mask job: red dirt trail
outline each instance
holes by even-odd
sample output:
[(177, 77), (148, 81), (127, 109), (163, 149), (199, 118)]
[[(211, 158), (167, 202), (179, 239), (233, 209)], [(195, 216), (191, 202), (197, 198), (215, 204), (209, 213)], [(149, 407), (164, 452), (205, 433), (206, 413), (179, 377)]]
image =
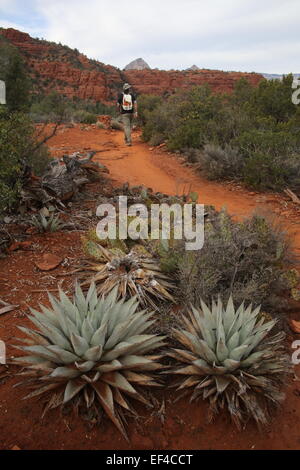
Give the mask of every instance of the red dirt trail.
[[(126, 442), (110, 422), (106, 419), (101, 426), (90, 429), (87, 423), (74, 416), (61, 416), (59, 411), (49, 412), (42, 422), (40, 418), (42, 406), (39, 402), (21, 401), (25, 390), (11, 387), (16, 379), (10, 379), (0, 386), (0, 449), (10, 449), (16, 445), (22, 449), (121, 449), (263, 449), (300, 449), (300, 382), (293, 381), (287, 391), (286, 401), (278, 412), (270, 426), (261, 432), (251, 423), (241, 433), (232, 425), (226, 413), (219, 415), (213, 424), (206, 423), (207, 404), (202, 402), (189, 405), (186, 398), (174, 404), (174, 394), (166, 391), (155, 392), (154, 397), (165, 402), (166, 412), (164, 417), (143, 408), (137, 407), (143, 419), (137, 421), (129, 420), (130, 445)], [(132, 185), (143, 185), (157, 191), (173, 194), (191, 190), (199, 192), (199, 202), (212, 205), (219, 209), (225, 205), (230, 213), (238, 218), (249, 215), (257, 208), (274, 215), (285, 224), (287, 230), (292, 235), (295, 250), (300, 250), (300, 219), (298, 209), (285, 196), (252, 192), (230, 184), (221, 184), (207, 181), (192, 169), (184, 166), (178, 157), (161, 150), (150, 150), (148, 146), (140, 141), (138, 133), (134, 133), (134, 146), (129, 148), (124, 145), (122, 133), (91, 128), (82, 131), (78, 125), (74, 129), (61, 128), (58, 133), (48, 144), (54, 157), (76, 151), (99, 150), (97, 158), (108, 167), (116, 184), (128, 182)], [(17, 331), (15, 326), (29, 324), (24, 316), (29, 305), (37, 305), (46, 298), (44, 294), (33, 294), (32, 290), (39, 288), (43, 279), (33, 263), (41, 254), (48, 251), (72, 260), (80, 256), (80, 234), (75, 232), (68, 234), (51, 234), (42, 237), (38, 235), (32, 237), (34, 251), (13, 253), (0, 262), (0, 297), (6, 301), (20, 304), (19, 310), (0, 317), (0, 338), (13, 344), (13, 338)], [(47, 288), (56, 287), (57, 275), (67, 268), (59, 268), (49, 274), (54, 278), (44, 276)], [(294, 318), (300, 320), (300, 312), (294, 312)], [(60, 244), (63, 235), (65, 244)], [(298, 338), (290, 336), (291, 341)]]
[(113, 179), (120, 183), (127, 182), (131, 185), (143, 185), (157, 191), (172, 194), (194, 191), (199, 193), (199, 203), (214, 205), (218, 210), (225, 206), (230, 214), (239, 218), (246, 216), (257, 210), (261, 210), (266, 213), (273, 214), (281, 220), (293, 237), (296, 249), (300, 249), (300, 208), (293, 205), (287, 198), (277, 194), (248, 191), (238, 185), (212, 182), (204, 178), (192, 168), (186, 167), (177, 155), (165, 151), (161, 149), (151, 148), (141, 141), (138, 133), (134, 132), (134, 145), (128, 148), (124, 143), (122, 132), (96, 130), (78, 132), (78, 129), (65, 129), (62, 134), (55, 136), (50, 143), (53, 155), (60, 155), (80, 149), (91, 150), (101, 150), (95, 158), (107, 166)]

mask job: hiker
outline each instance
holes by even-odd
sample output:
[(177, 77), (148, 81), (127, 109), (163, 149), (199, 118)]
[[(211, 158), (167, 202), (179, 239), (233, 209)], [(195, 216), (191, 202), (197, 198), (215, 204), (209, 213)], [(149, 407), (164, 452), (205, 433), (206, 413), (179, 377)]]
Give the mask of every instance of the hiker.
[(137, 108), (137, 103), (135, 95), (131, 92), (131, 84), (125, 83), (123, 87), (123, 93), (120, 94), (118, 98), (118, 107), (120, 112), (122, 116), (122, 121), (124, 126), (125, 140), (126, 145), (130, 146), (132, 145), (131, 134), (132, 125), (133, 121), (133, 117), (138, 117)]

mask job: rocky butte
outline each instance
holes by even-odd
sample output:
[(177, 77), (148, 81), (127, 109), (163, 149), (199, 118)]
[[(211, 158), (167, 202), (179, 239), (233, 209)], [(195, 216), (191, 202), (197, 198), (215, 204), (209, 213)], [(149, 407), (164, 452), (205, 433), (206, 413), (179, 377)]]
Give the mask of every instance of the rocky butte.
[(141, 58), (139, 58), (129, 63), (124, 69), (125, 71), (132, 70), (141, 70), (150, 69), (150, 66)]
[(70, 98), (76, 97), (81, 99), (99, 101), (105, 103), (113, 103), (124, 81), (131, 83), (137, 93), (148, 93), (160, 95), (171, 93), (178, 88), (187, 88), (208, 83), (214, 91), (229, 92), (233, 89), (234, 83), (242, 77), (248, 79), (251, 84), (255, 86), (263, 79), (262, 75), (254, 73), (226, 72), (216, 70), (196, 69), (180, 71), (167, 71), (150, 68), (143, 59), (138, 59), (129, 64), (124, 71), (110, 65), (106, 65), (96, 60), (89, 59), (76, 49), (72, 49), (66, 46), (41, 39), (32, 38), (29, 34), (10, 28), (6, 29), (0, 27), (0, 36), (18, 48), (25, 60), (34, 84), (35, 92), (44, 93), (49, 93), (54, 90)]
[(200, 70), (198, 66), (196, 65), (192, 65), (191, 67), (186, 70), (191, 71), (196, 71)]

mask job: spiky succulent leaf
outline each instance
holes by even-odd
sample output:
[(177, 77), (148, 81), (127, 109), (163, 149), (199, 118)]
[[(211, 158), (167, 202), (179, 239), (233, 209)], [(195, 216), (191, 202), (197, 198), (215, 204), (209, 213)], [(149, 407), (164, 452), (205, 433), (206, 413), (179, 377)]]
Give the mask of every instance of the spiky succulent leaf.
[(32, 225), (36, 227), (40, 232), (55, 232), (61, 230), (65, 227), (65, 225), (61, 220), (59, 215), (55, 217), (55, 214), (53, 214), (49, 217), (45, 217), (41, 212), (38, 216), (33, 216), (31, 221)]
[(275, 325), (275, 319), (265, 323), (259, 316), (260, 308), (253, 309), (250, 304), (246, 309), (244, 303), (236, 310), (231, 297), (225, 309), (219, 298), (217, 303), (213, 301), (211, 310), (204, 302), (201, 302), (202, 311), (192, 308), (189, 319), (184, 319), (185, 329), (175, 330), (175, 336), (185, 349), (176, 349), (169, 355), (185, 366), (174, 369), (172, 373), (186, 376), (179, 386), (179, 390), (189, 388), (193, 390), (192, 400), (200, 398), (208, 399), (210, 403), (209, 415), (210, 419), (226, 404), (233, 420), (239, 427), (250, 417), (254, 418), (258, 425), (267, 423), (269, 417), (270, 405), (278, 405), (285, 398), (281, 390), (291, 369), (289, 358), (285, 351), (284, 344), (284, 333), (279, 333), (270, 337), (269, 333)]
[(86, 296), (82, 292), (81, 288), (77, 286), (73, 302), (60, 290), (60, 298), (49, 297), (52, 308), (42, 307), (43, 313), (33, 310), (30, 318), (36, 327), (37, 331), (26, 328), (20, 328), (28, 337), (19, 348), (26, 354), (13, 361), (24, 369), (21, 375), (31, 378), (30, 385), (34, 390), (27, 397), (42, 396), (48, 397), (46, 409), (54, 408), (76, 400), (95, 411), (102, 408), (126, 438), (127, 437), (122, 420), (122, 408), (131, 409), (124, 396), (128, 396), (145, 403), (145, 400), (135, 386), (153, 386), (158, 385), (153, 379), (151, 373), (162, 368), (159, 362), (159, 356), (150, 356), (149, 353), (158, 349), (163, 343), (164, 338), (147, 333), (147, 329), (152, 322), (152, 314), (144, 311), (138, 312), (138, 303), (136, 298), (117, 301), (118, 292), (115, 288), (108, 296), (97, 298), (96, 285), (92, 284)]

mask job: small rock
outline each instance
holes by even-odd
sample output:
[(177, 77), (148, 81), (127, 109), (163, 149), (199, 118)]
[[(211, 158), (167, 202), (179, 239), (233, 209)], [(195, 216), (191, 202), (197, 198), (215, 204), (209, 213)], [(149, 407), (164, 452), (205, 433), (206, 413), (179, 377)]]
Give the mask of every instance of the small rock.
[(19, 250), (30, 250), (32, 247), (32, 242), (26, 241), (22, 242), (15, 242), (9, 247), (8, 251), (11, 252)]
[(300, 322), (299, 322), (295, 320), (290, 320), (290, 326), (293, 332), (299, 334), (300, 334)]
[(14, 445), (11, 449), (11, 450), (16, 451), (20, 451), (21, 450), (20, 447), (19, 447), (16, 445)]
[(42, 256), (41, 260), (35, 262), (36, 267), (42, 271), (50, 271), (56, 269), (63, 261), (63, 259), (55, 255), (50, 253), (47, 253)]
[(11, 223), (13, 219), (10, 217), (6, 216), (4, 219), (4, 223), (6, 224), (10, 224)]

